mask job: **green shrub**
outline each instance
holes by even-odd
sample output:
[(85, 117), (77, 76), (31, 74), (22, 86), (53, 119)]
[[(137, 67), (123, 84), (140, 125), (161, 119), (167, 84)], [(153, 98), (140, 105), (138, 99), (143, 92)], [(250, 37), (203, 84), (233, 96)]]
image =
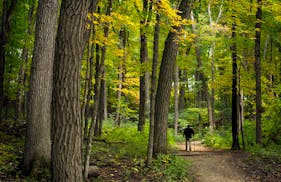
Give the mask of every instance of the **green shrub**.
[(231, 132), (230, 129), (226, 129), (228, 130), (221, 130), (217, 131), (217, 130), (211, 133), (212, 132), (207, 133), (203, 139), (203, 143), (209, 146), (216, 148), (227, 149), (231, 148), (232, 140)]
[(281, 158), (280, 153), (281, 149), (281, 145), (280, 145), (273, 144), (265, 147), (258, 145), (254, 145), (247, 148), (247, 149), (252, 155), (260, 157), (266, 159), (271, 159), (276, 161), (281, 162)]
[(174, 155), (165, 155), (161, 154), (163, 155), (158, 155), (157, 159), (153, 162), (153, 170), (163, 175), (166, 181), (183, 181), (186, 179), (188, 170), (189, 163), (184, 159), (180, 157), (178, 157)]

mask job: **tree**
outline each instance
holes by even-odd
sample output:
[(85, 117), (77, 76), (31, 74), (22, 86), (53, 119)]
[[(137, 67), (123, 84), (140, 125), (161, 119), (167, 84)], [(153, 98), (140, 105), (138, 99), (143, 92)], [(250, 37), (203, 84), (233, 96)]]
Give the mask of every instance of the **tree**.
[(234, 43), (233, 44), (231, 48), (232, 52), (232, 148), (230, 149), (235, 150), (236, 150), (240, 149), (238, 137), (238, 94), (237, 87), (238, 89), (237, 78), (237, 49), (235, 41), (236, 37), (236, 25), (234, 24), (232, 28), (232, 38)]
[(4, 102), (4, 77), (5, 71), (6, 53), (6, 49), (5, 47), (8, 41), (8, 35), (10, 31), (11, 17), (15, 9), (15, 8), (17, 1), (18, 0), (3, 0), (2, 11), (2, 17), (0, 37), (0, 120), (2, 120), (2, 110)]
[(256, 142), (257, 144), (261, 144), (262, 142), (262, 129), (261, 125), (262, 125), (261, 119), (262, 109), (261, 90), (261, 55), (260, 50), (261, 34), (262, 6), (262, 0), (257, 0), (258, 5), (256, 15), (256, 22), (255, 26), (256, 30), (255, 41), (255, 61), (256, 81)]
[(29, 174), (32, 170), (37, 171), (41, 167), (47, 167), (50, 165), (51, 153), (51, 140), (50, 136), (51, 128), (51, 111), (52, 89), (53, 62), (56, 31), (57, 23), (58, 1), (51, 1), (41, 0), (38, 5), (36, 21), (35, 39), (32, 64), (31, 69), (30, 85), (28, 99), (28, 105), (26, 142), (23, 167), (26, 174)]
[(150, 103), (150, 118), (149, 137), (147, 155), (147, 166), (150, 166), (152, 162), (153, 151), (154, 129), (154, 124), (155, 118), (154, 120), (155, 108), (155, 98), (156, 94), (157, 78), (158, 57), (159, 53), (159, 41), (160, 27), (160, 23), (161, 17), (158, 13), (156, 17), (156, 22), (154, 30), (154, 35), (153, 50), (153, 54), (152, 73), (151, 84)]
[(143, 8), (142, 15), (140, 23), (140, 45), (141, 43), (140, 50), (140, 61), (141, 65), (140, 82), (140, 97), (139, 112), (139, 116), (138, 131), (142, 131), (144, 130), (145, 120), (146, 107), (148, 100), (147, 95), (149, 90), (147, 89), (149, 88), (148, 77), (149, 77), (147, 69), (146, 70), (145, 65), (148, 61), (148, 57), (147, 36), (147, 32), (150, 15), (151, 7), (150, 9), (151, 3), (147, 0), (143, 0)]
[[(159, 76), (159, 80), (156, 94), (155, 109), (155, 119), (154, 142), (154, 152), (153, 150), (154, 155), (167, 152), (167, 124), (169, 108), (170, 93), (172, 86), (172, 81), (173, 75), (175, 68), (175, 63), (179, 45), (178, 42), (178, 32), (181, 30), (182, 26), (174, 26), (169, 32), (167, 39), (166, 39), (164, 51), (163, 53)], [(179, 11), (178, 15), (180, 16), (182, 20), (187, 18), (190, 14), (191, 6), (192, 1), (188, 0), (182, 0), (179, 7)]]
[(177, 135), (178, 131), (178, 127), (179, 111), (179, 68), (177, 64), (176, 66), (174, 76), (174, 110), (175, 114), (174, 119), (174, 134)]
[[(195, 49), (197, 62), (197, 68), (196, 73), (197, 71), (198, 78), (202, 83), (202, 90), (200, 87), (200, 91), (204, 91), (203, 92), (205, 96), (207, 101), (208, 117), (209, 123), (209, 127), (210, 131), (213, 131), (214, 129), (214, 120), (212, 104), (211, 97), (209, 93), (208, 85), (207, 82), (206, 77), (202, 69), (202, 62), (200, 46), (199, 46), (197, 38), (195, 38), (194, 41), (195, 45)], [(195, 24), (192, 24), (192, 32), (195, 33), (196, 33), (196, 29)], [(191, 11), (191, 19), (194, 21), (193, 11), (192, 13)]]
[(67, 0), (62, 1), (57, 35), (55, 53), (53, 83), (52, 114), (52, 181), (70, 181), (81, 182), (83, 181), (82, 168), (82, 153), (81, 149), (82, 143), (82, 126), (80, 116), (81, 112), (80, 107), (80, 71), (81, 61), (83, 53), (85, 40), (84, 31), (87, 13), (91, 2), (87, 0)]

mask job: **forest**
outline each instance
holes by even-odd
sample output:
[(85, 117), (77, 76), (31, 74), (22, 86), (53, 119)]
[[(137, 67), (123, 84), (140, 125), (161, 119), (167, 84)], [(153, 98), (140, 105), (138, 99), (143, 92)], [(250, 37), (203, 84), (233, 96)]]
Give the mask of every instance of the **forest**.
[[(70, 182), (91, 181), (202, 181), (195, 174), (192, 160), (196, 160), (196, 152), (201, 155), (218, 150), (223, 156), (235, 154), (237, 161), (240, 156), (249, 181), (278, 181), (281, 177), (281, 97), (281, 2), (277, 0), (105, 0), (1, 0), (0, 69), (0, 181), (66, 181)], [(188, 124), (196, 131), (192, 141), (194, 145), (194, 156), (181, 149), (184, 142), (183, 131)]]

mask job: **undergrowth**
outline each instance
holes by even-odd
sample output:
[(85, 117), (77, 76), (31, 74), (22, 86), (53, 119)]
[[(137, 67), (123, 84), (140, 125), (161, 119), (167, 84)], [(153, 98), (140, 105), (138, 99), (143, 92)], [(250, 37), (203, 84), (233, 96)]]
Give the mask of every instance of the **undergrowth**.
[[(150, 176), (150, 180), (171, 181), (183, 181), (187, 176), (187, 168), (188, 164), (186, 160), (169, 154), (165, 155), (160, 155), (153, 161), (152, 166), (148, 167), (145, 165), (145, 161), (147, 153), (148, 131), (148, 126), (146, 126), (143, 132), (137, 131), (137, 125), (133, 123), (124, 123), (119, 127), (113, 127), (113, 121), (108, 120), (104, 125), (103, 133), (102, 138), (107, 142), (96, 142), (93, 148), (92, 152), (93, 156), (99, 156), (96, 162), (102, 166), (107, 165), (100, 161), (104, 161), (109, 160), (109, 163), (114, 164), (112, 165), (122, 166), (122, 160), (126, 159), (131, 161), (130, 166), (124, 167), (125, 174), (124, 178), (127, 179), (131, 176), (133, 176), (137, 173), (141, 174), (147, 177)], [(175, 143), (174, 135), (172, 130), (168, 130), (168, 144), (171, 148)]]
[[(264, 141), (262, 145), (259, 145), (255, 144), (255, 126), (254, 122), (248, 121), (247, 121), (243, 124), (244, 132), (244, 136), (245, 150), (249, 152), (252, 156), (257, 157), (263, 159), (268, 159), (277, 160), (275, 161), (281, 162), (281, 157), (280, 153), (281, 149), (281, 145), (279, 143), (269, 142), (265, 139), (262, 141)], [(205, 145), (210, 146), (215, 148), (226, 149), (230, 149), (232, 144), (232, 138), (231, 127), (226, 127), (226, 128), (212, 132), (208, 132), (202, 139)], [(241, 134), (239, 134), (239, 142), (241, 150), (243, 148)]]

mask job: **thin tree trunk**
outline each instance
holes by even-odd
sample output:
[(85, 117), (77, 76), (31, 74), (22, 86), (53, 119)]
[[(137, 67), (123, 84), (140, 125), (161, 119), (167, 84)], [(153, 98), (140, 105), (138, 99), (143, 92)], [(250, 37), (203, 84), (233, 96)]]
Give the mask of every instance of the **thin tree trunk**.
[[(90, 62), (91, 46), (90, 42), (91, 38), (91, 35), (89, 35), (90, 39), (89, 37), (87, 48), (86, 61), (86, 70), (84, 82), (84, 91), (82, 95), (83, 99), (82, 97), (81, 112), (81, 124), (84, 129), (82, 135), (84, 139), (85, 136), (85, 132), (87, 132), (86, 119), (85, 115), (88, 99), (87, 95), (88, 95), (89, 86), (92, 78), (90, 76)], [(91, 28), (92, 30), (92, 27)]]
[(65, 0), (61, 2), (61, 7), (57, 38), (56, 43), (54, 69), (54, 82), (52, 106), (52, 120), (53, 118), (52, 127), (52, 181), (57, 182), (83, 182), (82, 163), (82, 153), (81, 149), (82, 135), (80, 100), (80, 70), (84, 47), (84, 30), (87, 18), (86, 18), (90, 4), (90, 1), (86, 0)]
[[(177, 42), (178, 34), (175, 30), (179, 31), (183, 27), (179, 26), (180, 27), (173, 27), (170, 31), (166, 40), (160, 70), (158, 86), (156, 94), (155, 109), (155, 119), (154, 142), (154, 149), (153, 153), (156, 155), (162, 153), (167, 153), (167, 126), (169, 107), (170, 94), (172, 86), (172, 80), (175, 67), (175, 63), (179, 45)], [(183, 20), (190, 16), (191, 5), (192, 1), (188, 0), (182, 0), (179, 7), (179, 14)]]
[(186, 90), (188, 90), (188, 86), (187, 71), (185, 70), (180, 70), (180, 78), (179, 76), (180, 81), (179, 85), (180, 89), (179, 94), (179, 112), (183, 112), (186, 105), (185, 96)]
[(90, 154), (92, 146), (92, 142), (93, 136), (95, 132), (95, 128), (96, 124), (98, 109), (100, 96), (100, 92), (101, 76), (101, 72), (103, 71), (104, 67), (104, 63), (100, 62), (100, 50), (99, 45), (96, 45), (96, 60), (95, 67), (96, 73), (95, 71), (95, 76), (94, 93), (95, 93), (94, 97), (94, 101), (92, 117), (92, 121), (88, 132), (87, 135), (86, 147), (84, 161), (84, 169), (83, 173), (84, 179), (85, 181), (88, 177), (88, 172), (90, 161)]
[(242, 138), (242, 144), (244, 151), (245, 149), (245, 141), (243, 125), (244, 121), (244, 109), (243, 94), (243, 90), (241, 88), (240, 83), (240, 79), (239, 81), (239, 116), (240, 130)]
[(255, 29), (256, 27), (255, 46), (255, 61), (256, 81), (256, 142), (257, 144), (261, 144), (262, 142), (262, 120), (261, 122), (262, 114), (262, 109), (261, 90), (261, 58), (260, 51), (261, 34), (261, 30), (262, 10), (262, 0), (257, 0), (258, 5), (257, 9), (256, 18), (256, 22)]
[(119, 47), (124, 51), (122, 59), (118, 64), (118, 77), (117, 94), (117, 104), (116, 109), (115, 124), (116, 126), (120, 126), (121, 124), (121, 111), (122, 93), (122, 89), (123, 85), (122, 85), (124, 77), (123, 79), (123, 75), (124, 69), (123, 63), (124, 64), (126, 60), (126, 49), (127, 35), (127, 31), (125, 27), (123, 27), (120, 31), (119, 35), (120, 43)]
[(53, 75), (53, 65), (57, 22), (58, 6), (58, 1), (49, 1), (43, 0), (39, 2), (37, 11), (35, 37), (35, 41), (33, 55), (33, 59), (31, 67), (30, 85), (28, 99), (28, 107), (26, 141), (23, 166), (25, 174), (29, 174), (32, 171), (38, 171), (42, 167), (49, 167), (51, 156), (51, 110)]
[(232, 46), (231, 45), (232, 57), (232, 145), (231, 149), (234, 150), (239, 150), (240, 148), (238, 137), (238, 117), (237, 119), (238, 114), (237, 105), (238, 107), (237, 92), (238, 94), (237, 87), (238, 87), (237, 80), (237, 49), (235, 40), (236, 38), (236, 25), (234, 24), (232, 28), (232, 38), (234, 42)]
[[(105, 60), (106, 46), (105, 44), (102, 48), (102, 52), (100, 52), (100, 46), (96, 44), (96, 70), (95, 77), (94, 94), (95, 92), (94, 99), (94, 105), (92, 117), (92, 122), (88, 133), (87, 140), (85, 156), (84, 167), (84, 179), (86, 180), (88, 176), (88, 169), (90, 161), (90, 154), (92, 146), (92, 139), (94, 134), (96, 135), (100, 135), (101, 129), (101, 119), (99, 122), (98, 117), (98, 108), (100, 104), (101, 90), (101, 81), (103, 73), (105, 69)], [(107, 39), (109, 32), (109, 24), (107, 24), (104, 30), (105, 36)], [(112, 5), (112, 1), (110, 0), (109, 2), (109, 6), (106, 14), (110, 16)], [(101, 58), (100, 57), (100, 53), (102, 53)]]
[(25, 66), (25, 60), (28, 54), (28, 50), (27, 49), (25, 45), (22, 51), (22, 57), (23, 61), (21, 67), (20, 65), (20, 70), (18, 75), (17, 92), (16, 99), (15, 116), (16, 121), (21, 117), (23, 102), (23, 91), (22, 86), (24, 89), (24, 84)]
[(151, 85), (150, 104), (150, 122), (149, 137), (147, 155), (147, 166), (150, 166), (152, 162), (153, 149), (154, 129), (154, 121), (155, 107), (155, 103), (157, 80), (157, 72), (158, 64), (159, 48), (159, 44), (160, 26), (160, 22), (161, 18), (159, 14), (157, 14), (156, 18), (156, 22), (154, 32), (153, 52), (153, 56), (152, 73)]
[(174, 77), (175, 78), (174, 81), (174, 113), (175, 111), (174, 120), (174, 134), (177, 135), (178, 133), (178, 127), (179, 111), (179, 67), (176, 65)]
[[(196, 47), (195, 48), (197, 61), (198, 63), (197, 67), (199, 78), (202, 82), (202, 88), (207, 101), (208, 118), (209, 122), (209, 128), (211, 132), (214, 130), (214, 121), (212, 107), (211, 97), (208, 90), (209, 90), (208, 87), (206, 80), (206, 78), (204, 72), (200, 69), (202, 69), (202, 62), (200, 52), (200, 48), (197, 42), (197, 38), (196, 37), (194, 41), (196, 45)], [(192, 32), (195, 33), (196, 33), (196, 29), (195, 24), (192, 24)], [(194, 21), (193, 13), (191, 13), (191, 19)]]
[[(99, 124), (99, 122), (97, 122), (98, 118), (98, 108), (100, 100), (100, 92), (101, 74), (101, 69), (100, 71), (101, 65), (101, 56), (100, 45), (98, 44), (96, 44), (96, 55), (95, 76), (94, 95), (94, 107), (92, 117), (91, 129), (93, 124), (94, 129), (93, 127), (94, 136), (97, 136), (98, 132)], [(98, 102), (96, 108), (95, 105), (96, 105), (95, 103)], [(100, 10), (98, 10), (99, 15), (100, 14)], [(87, 136), (87, 140), (89, 140), (88, 137), (90, 136)], [(97, 110), (95, 113), (95, 109)], [(85, 165), (84, 167), (86, 167)], [(86, 177), (85, 175), (84, 177)]]

